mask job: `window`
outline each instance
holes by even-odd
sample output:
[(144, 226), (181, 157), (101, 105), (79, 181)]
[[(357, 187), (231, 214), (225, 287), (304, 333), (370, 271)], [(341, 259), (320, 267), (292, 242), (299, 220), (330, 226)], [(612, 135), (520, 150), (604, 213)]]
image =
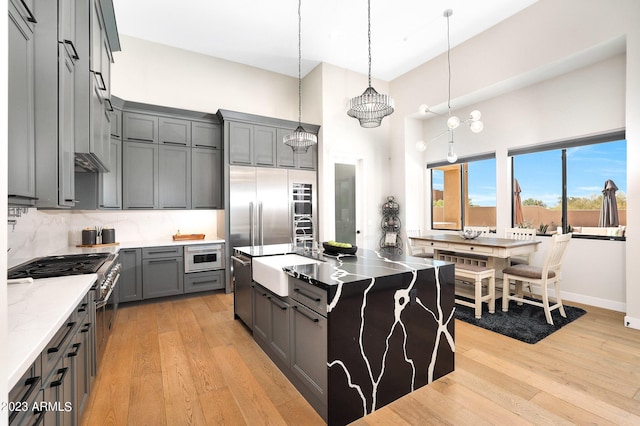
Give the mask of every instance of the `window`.
[[(538, 147), (538, 151), (526, 150), (509, 152), (513, 162), (514, 189), (513, 196), (513, 226), (531, 227), (536, 228), (539, 234), (549, 235), (561, 230), (565, 232), (572, 232), (577, 236), (596, 236), (616, 239), (624, 237), (626, 225), (626, 142), (623, 132), (616, 133)], [(611, 195), (608, 201), (603, 203), (603, 190), (606, 185), (612, 186)]]
[(496, 167), (495, 156), (491, 154), (486, 156), (470, 158), (460, 163), (453, 164), (443, 163), (437, 163), (426, 165), (431, 169), (432, 219), (432, 229), (455, 230), (460, 230), (465, 226), (488, 226), (495, 230), (496, 222)]

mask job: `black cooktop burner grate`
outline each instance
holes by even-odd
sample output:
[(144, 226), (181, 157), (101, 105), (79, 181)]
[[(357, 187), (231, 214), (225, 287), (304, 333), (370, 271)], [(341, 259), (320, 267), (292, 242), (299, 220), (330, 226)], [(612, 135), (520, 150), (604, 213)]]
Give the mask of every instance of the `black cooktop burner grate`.
[(53, 256), (41, 257), (9, 269), (8, 274), (8, 279), (26, 278), (29, 277), (36, 279), (43, 278), (96, 273), (108, 257), (109, 253), (96, 253), (94, 254), (81, 254), (58, 256)]

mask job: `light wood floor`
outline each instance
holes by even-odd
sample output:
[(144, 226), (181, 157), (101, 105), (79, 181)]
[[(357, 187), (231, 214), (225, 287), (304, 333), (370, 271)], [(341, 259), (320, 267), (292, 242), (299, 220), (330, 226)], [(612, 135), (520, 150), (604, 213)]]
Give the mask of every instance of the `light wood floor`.
[[(220, 293), (130, 306), (122, 305), (83, 419), (83, 425), (249, 425), (272, 424), (306, 425), (323, 424), (321, 419), (253, 341), (247, 329), (233, 319), (233, 295)], [(355, 422), (359, 425), (495, 424), (561, 424), (640, 425), (640, 331), (622, 327), (624, 314), (583, 306), (587, 314), (535, 345), (526, 344), (456, 320), (456, 371)]]

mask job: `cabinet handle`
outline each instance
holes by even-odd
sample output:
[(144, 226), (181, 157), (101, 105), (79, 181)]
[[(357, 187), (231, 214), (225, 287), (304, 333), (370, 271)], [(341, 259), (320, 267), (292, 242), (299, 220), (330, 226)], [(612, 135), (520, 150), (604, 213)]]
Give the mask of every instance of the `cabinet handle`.
[(285, 310), (287, 310), (288, 305), (281, 305), (278, 300), (274, 298), (270, 298), (271, 302), (279, 308), (284, 311)]
[(148, 260), (149, 263), (164, 263), (175, 262), (179, 261), (176, 259), (169, 258), (165, 259), (153, 260)]
[(109, 98), (105, 98), (104, 101), (109, 104), (108, 105), (107, 111), (109, 112), (113, 112), (114, 111), (112, 103)]
[(20, 403), (28, 400), (33, 391), (39, 389), (40, 380), (40, 376), (36, 376), (30, 378), (25, 381), (25, 385), (28, 385), (29, 387), (24, 394), (20, 399)]
[(101, 72), (97, 71), (90, 71), (93, 72), (95, 76), (99, 77), (99, 82), (98, 80), (99, 85), (98, 86), (99, 90), (105, 91), (107, 90), (106, 87), (105, 81)]
[(76, 343), (71, 346), (74, 348), (74, 351), (67, 354), (69, 355), (66, 356), (71, 357), (76, 357), (78, 354), (80, 349), (81, 343)]
[(85, 325), (84, 323), (84, 328), (80, 330), (81, 333), (85, 333), (90, 331), (91, 325), (91, 323), (86, 323)]
[(64, 39), (64, 43), (70, 46), (73, 51), (73, 53), (72, 57), (74, 60), (78, 60), (80, 59), (78, 55), (78, 53), (75, 47), (75, 46), (71, 40), (68, 40)]
[(58, 380), (52, 381), (50, 385), (51, 388), (61, 386), (67, 373), (69, 369), (70, 368), (66, 367), (61, 369), (60, 369), (56, 372), (61, 375), (59, 376)]
[(318, 323), (320, 320), (317, 318), (312, 317), (301, 310), (299, 310), (297, 306), (293, 306), (293, 310), (294, 309), (307, 318), (315, 323)]
[(311, 295), (305, 293), (301, 291), (297, 288), (294, 288), (294, 292), (295, 292), (305, 297), (318, 303), (321, 302), (322, 299), (321, 298), (317, 298)]
[(67, 330), (62, 338), (55, 347), (48, 348), (47, 351), (48, 354), (55, 353), (59, 351), (62, 344), (64, 343), (72, 329), (74, 328), (75, 324), (75, 322), (69, 322), (71, 323), (67, 323)]
[(21, 195), (17, 194), (8, 194), (8, 198), (15, 198), (27, 200), (36, 201), (39, 199), (38, 197), (26, 196)]
[(41, 424), (44, 420), (44, 419), (46, 412), (45, 410), (40, 410), (36, 409), (35, 408), (34, 413), (38, 413), (38, 416), (34, 424), (34, 426), (37, 426)]
[(241, 259), (241, 258), (234, 255), (233, 256), (232, 254), (231, 259), (238, 262), (243, 266), (250, 266), (251, 264), (251, 260), (247, 260)]
[(165, 145), (182, 146), (187, 146), (187, 144), (185, 143), (175, 142), (165, 141), (160, 142)]
[(35, 17), (32, 12), (27, 5), (24, 0), (20, 0), (21, 3), (25, 9), (28, 15), (27, 20), (28, 22), (37, 23), (37, 21), (35, 18)]
[(169, 249), (171, 250), (166, 250), (148, 251), (149, 256), (150, 255), (160, 254), (169, 253), (176, 254), (177, 256), (177, 251), (173, 249)]
[(129, 141), (137, 142), (154, 143), (154, 140), (152, 139), (136, 138), (128, 136), (127, 136), (126, 140)]

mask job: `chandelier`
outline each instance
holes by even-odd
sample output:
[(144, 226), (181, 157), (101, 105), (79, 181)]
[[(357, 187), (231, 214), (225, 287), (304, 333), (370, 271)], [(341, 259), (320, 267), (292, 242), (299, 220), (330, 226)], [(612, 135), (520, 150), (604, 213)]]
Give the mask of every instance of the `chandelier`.
[[(451, 64), (450, 55), (451, 51), (450, 42), (450, 32), (449, 19), (453, 13), (452, 9), (448, 9), (443, 12), (443, 16), (447, 18), (447, 53), (448, 75), (448, 96), (447, 105), (448, 111), (447, 130), (432, 139), (436, 139), (445, 134), (448, 134), (448, 139), (449, 143), (447, 157), (447, 162), (454, 163), (457, 161), (457, 156), (454, 151), (453, 131), (462, 124), (467, 124), (473, 133), (478, 133), (483, 130), (484, 124), (480, 121), (481, 115), (480, 111), (476, 110), (471, 111), (469, 117), (463, 120), (456, 116), (451, 116)], [(419, 112), (422, 114), (432, 113), (437, 115), (441, 115), (430, 109), (424, 104), (419, 106)], [(420, 151), (426, 150), (426, 143), (423, 141), (417, 141), (416, 148)]]
[(371, 21), (370, 0), (368, 0), (368, 86), (362, 95), (350, 99), (347, 114), (359, 120), (361, 127), (368, 128), (372, 128), (380, 126), (382, 119), (394, 112), (393, 99), (386, 95), (378, 93), (372, 86), (371, 81)]
[(294, 132), (283, 137), (283, 143), (291, 147), (295, 153), (302, 153), (307, 152), (310, 146), (317, 144), (317, 137), (315, 134), (305, 131), (301, 123), (301, 41), (301, 0), (299, 0), (298, 3), (298, 99), (298, 126)]

